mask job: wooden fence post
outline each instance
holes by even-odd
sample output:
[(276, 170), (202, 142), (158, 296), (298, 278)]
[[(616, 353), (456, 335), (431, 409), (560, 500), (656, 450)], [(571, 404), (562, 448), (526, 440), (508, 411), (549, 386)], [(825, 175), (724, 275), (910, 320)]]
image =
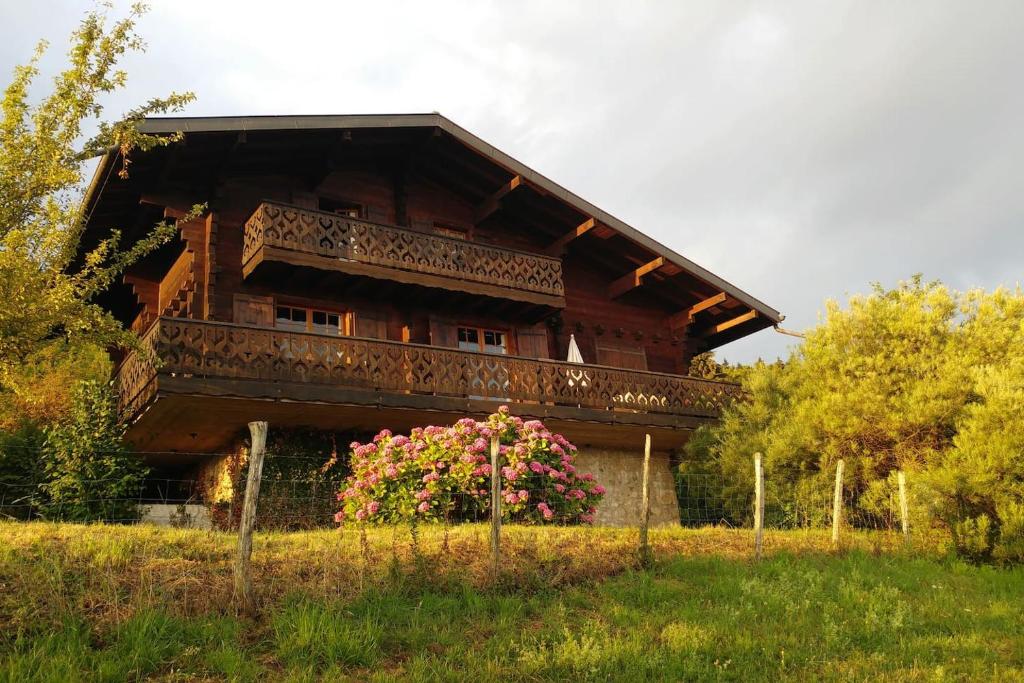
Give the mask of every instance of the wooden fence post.
[(762, 456), (759, 452), (754, 454), (755, 490), (754, 530), (755, 532), (755, 555), (756, 559), (760, 560), (762, 555), (763, 542), (764, 502), (764, 477), (762, 463)]
[(236, 560), (234, 575), (234, 592), (242, 612), (251, 615), (255, 613), (255, 605), (250, 568), (252, 549), (252, 537), (256, 519), (256, 513), (264, 458), (267, 433), (267, 421), (255, 421), (249, 423), (251, 438), (251, 446), (248, 461), (248, 474), (239, 531), (238, 556)]
[(499, 571), (500, 553), (501, 505), (501, 475), (499, 465), (499, 441), (497, 435), (491, 437), (490, 449), (491, 471), (491, 534), (490, 538), (491, 560), (491, 574), (493, 580), (497, 580)]
[(909, 534), (909, 511), (906, 487), (906, 479), (904, 471), (899, 470), (897, 474), (899, 498), (901, 520), (902, 532), (905, 544), (909, 544), (910, 539)]
[(639, 534), (641, 563), (645, 568), (651, 565), (651, 556), (648, 539), (648, 535), (650, 515), (650, 497), (649, 480), (651, 445), (651, 435), (646, 433), (642, 473), (640, 529)]
[(833, 502), (832, 537), (832, 545), (837, 546), (839, 541), (840, 527), (842, 519), (842, 504), (843, 486), (844, 460), (840, 459), (837, 464), (835, 482), (835, 486)]

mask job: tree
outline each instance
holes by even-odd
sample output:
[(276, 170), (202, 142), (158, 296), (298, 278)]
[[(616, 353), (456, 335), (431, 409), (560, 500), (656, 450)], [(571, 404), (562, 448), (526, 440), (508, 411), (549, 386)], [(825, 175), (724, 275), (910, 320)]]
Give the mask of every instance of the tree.
[[(88, 159), (111, 148), (118, 151), (121, 175), (127, 175), (132, 152), (175, 142), (180, 136), (156, 136), (140, 133), (138, 123), (147, 115), (177, 111), (194, 98), (190, 92), (154, 99), (111, 122), (101, 122), (103, 97), (125, 86), (126, 74), (116, 66), (125, 53), (144, 49), (134, 27), (146, 8), (135, 4), (126, 18), (110, 23), (102, 10), (88, 13), (71, 37), (67, 68), (55, 78), (51, 92), (37, 100), (30, 95), (46, 43), (39, 44), (30, 62), (15, 69), (13, 80), (4, 91), (0, 124), (0, 298), (5, 304), (0, 309), (0, 394), (27, 390), (20, 369), (46, 355), (55, 344), (133, 345), (135, 339), (108, 313), (94, 303), (94, 297), (110, 285), (125, 268), (174, 235), (175, 225), (161, 223), (147, 236), (127, 248), (120, 247), (120, 232), (115, 230), (91, 252), (81, 254), (81, 239), (86, 219), (81, 206)], [(97, 131), (90, 139), (85, 136), (90, 129)]]
[[(1011, 371), (1024, 355), (1024, 294), (1018, 290), (956, 292), (940, 284), (916, 277), (889, 290), (876, 284), (869, 295), (852, 297), (846, 307), (828, 301), (824, 320), (810, 331), (785, 364), (756, 364), (742, 379), (749, 399), (727, 409), (720, 424), (692, 443), (686, 462), (707, 462), (724, 478), (727, 497), (748, 497), (751, 455), (758, 451), (764, 454), (768, 499), (778, 504), (768, 510), (787, 523), (819, 522), (826, 516), (836, 462), (842, 458), (846, 464), (845, 483), (863, 519), (893, 517), (894, 471), (909, 470), (920, 485), (933, 479), (933, 517), (964, 538), (973, 533), (970, 524), (988, 524), (982, 548), (995, 549), (997, 528), (1013, 530), (1017, 516), (1019, 477), (1001, 463), (1000, 457), (1021, 457), (1016, 434), (1021, 430), (1005, 391), (1016, 385)], [(986, 473), (987, 488), (966, 476), (968, 469)], [(973, 491), (977, 504), (962, 505), (967, 491)]]

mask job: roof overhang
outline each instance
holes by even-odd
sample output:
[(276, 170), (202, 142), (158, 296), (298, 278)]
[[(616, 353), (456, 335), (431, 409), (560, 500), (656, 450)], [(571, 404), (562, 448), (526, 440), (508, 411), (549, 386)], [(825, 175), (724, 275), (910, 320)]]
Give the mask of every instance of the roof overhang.
[[(481, 139), (440, 114), (422, 114), (314, 115), (286, 115), (219, 117), (169, 117), (149, 118), (140, 123), (140, 130), (146, 134), (203, 133), (256, 131), (319, 130), (409, 128), (437, 128), (514, 176), (519, 176), (528, 184), (557, 199), (681, 269), (713, 290), (724, 294), (741, 306), (754, 314), (749, 322), (736, 326), (727, 333), (715, 334), (708, 347), (713, 348), (768, 326), (780, 323), (785, 318), (777, 310), (575, 194)], [(117, 150), (110, 150), (101, 160), (85, 197), (86, 210), (96, 202), (102, 190), (103, 179), (109, 177), (117, 160)]]

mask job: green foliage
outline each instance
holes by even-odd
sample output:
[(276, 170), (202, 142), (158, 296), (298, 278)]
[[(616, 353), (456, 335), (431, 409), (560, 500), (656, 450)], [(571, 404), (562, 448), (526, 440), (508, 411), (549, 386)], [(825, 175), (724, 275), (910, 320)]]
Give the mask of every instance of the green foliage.
[[(925, 482), (934, 513), (950, 527), (956, 547), (965, 555), (980, 559), (994, 558), (1005, 561), (1024, 561), (1024, 357), (1017, 357), (1003, 364), (982, 366), (974, 372), (979, 401), (968, 406), (954, 441), (954, 447), (927, 470)], [(1017, 344), (1024, 344), (1023, 324)]]
[[(257, 522), (259, 528), (285, 530), (312, 529), (333, 525), (337, 504), (337, 494), (349, 472), (347, 460), (338, 458), (338, 444), (349, 444), (353, 435), (305, 428), (291, 429), (271, 429), (268, 438), (261, 480)], [(243, 501), (248, 469), (246, 462), (234, 478), (234, 501)], [(235, 505), (233, 511), (236, 517), (231, 523), (237, 523), (241, 506)]]
[[(768, 501), (787, 501), (776, 510), (776, 523), (803, 524), (825, 515), (837, 460), (845, 460), (845, 483), (863, 519), (892, 517), (894, 509), (895, 470), (909, 470), (922, 506), (927, 503), (932, 517), (948, 526), (962, 550), (972, 556), (1022, 559), (1019, 540), (1024, 422), (1020, 413), (1024, 355), (1024, 295), (1018, 290), (957, 292), (918, 277), (887, 290), (876, 284), (871, 295), (851, 297), (847, 308), (828, 301), (825, 318), (785, 363), (754, 365), (742, 379), (750, 399), (726, 410), (722, 423), (691, 443), (687, 458), (722, 474), (727, 498), (750, 496), (752, 454), (763, 453)], [(743, 505), (743, 521), (748, 521), (749, 507)]]
[(88, 342), (70, 343), (60, 338), (45, 344), (26, 358), (24, 363), (7, 373), (5, 390), (0, 390), (0, 430), (16, 431), (28, 421), (41, 429), (59, 420), (67, 413), (71, 398), (70, 388), (82, 381), (103, 381), (109, 378), (111, 373), (111, 362), (106, 350)]
[(0, 431), (0, 513), (4, 516), (23, 520), (30, 519), (36, 513), (39, 489), (43, 474), (40, 465), (41, 456), (46, 435), (33, 422), (27, 421), (8, 431)]
[[(179, 136), (153, 136), (140, 133), (137, 125), (146, 115), (176, 111), (194, 98), (191, 94), (176, 94), (152, 100), (112, 122), (101, 122), (103, 97), (125, 86), (126, 74), (116, 66), (125, 55), (144, 47), (135, 30), (136, 21), (146, 8), (136, 4), (127, 17), (109, 24), (103, 11), (89, 12), (71, 37), (67, 68), (54, 79), (51, 91), (40, 96), (32, 91), (46, 43), (40, 43), (28, 64), (17, 67), (0, 103), (0, 301), (0, 392), (14, 392), (23, 378), (20, 370), (60, 338), (75, 344), (88, 341), (100, 347), (134, 344), (134, 339), (111, 315), (93, 302), (93, 298), (135, 261), (174, 235), (175, 225), (159, 224), (149, 235), (122, 249), (118, 229), (88, 253), (83, 253), (82, 234), (87, 216), (81, 205), (88, 158), (109, 149), (116, 149), (122, 173), (126, 175), (131, 152), (174, 142)], [(90, 129), (98, 131), (90, 139), (84, 139)]]
[(118, 421), (116, 400), (108, 385), (95, 382), (82, 382), (74, 391), (71, 409), (66, 418), (47, 430), (46, 437), (44, 466), (45, 482), (41, 485), (45, 496), (42, 512), (47, 518), (77, 521), (109, 520), (130, 521), (137, 519), (140, 511), (136, 502), (147, 470), (136, 456), (127, 451), (124, 441), (124, 427)]

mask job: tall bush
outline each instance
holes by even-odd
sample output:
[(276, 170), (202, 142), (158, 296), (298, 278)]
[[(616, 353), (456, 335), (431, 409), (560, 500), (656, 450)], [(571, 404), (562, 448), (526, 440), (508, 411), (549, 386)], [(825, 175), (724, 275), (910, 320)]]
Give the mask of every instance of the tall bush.
[(118, 421), (116, 401), (109, 384), (86, 380), (74, 389), (69, 414), (46, 432), (42, 513), (48, 518), (75, 521), (134, 521), (142, 513), (137, 502), (147, 470), (136, 455), (129, 453), (124, 440), (125, 426)]
[(591, 523), (604, 491), (591, 474), (578, 472), (574, 464), (575, 446), (559, 434), (552, 433), (539, 421), (526, 421), (510, 415), (506, 406), (480, 423), (467, 417), (450, 427), (431, 426), (413, 429), (409, 435), (395, 435), (384, 429), (370, 443), (351, 443), (352, 473), (339, 497), (342, 504), (336, 520), (395, 522), (403, 520), (464, 520), (488, 516), (491, 467), (489, 460), (490, 437), (497, 436), (500, 444), (503, 519), (531, 523), (558, 521), (566, 523)]

